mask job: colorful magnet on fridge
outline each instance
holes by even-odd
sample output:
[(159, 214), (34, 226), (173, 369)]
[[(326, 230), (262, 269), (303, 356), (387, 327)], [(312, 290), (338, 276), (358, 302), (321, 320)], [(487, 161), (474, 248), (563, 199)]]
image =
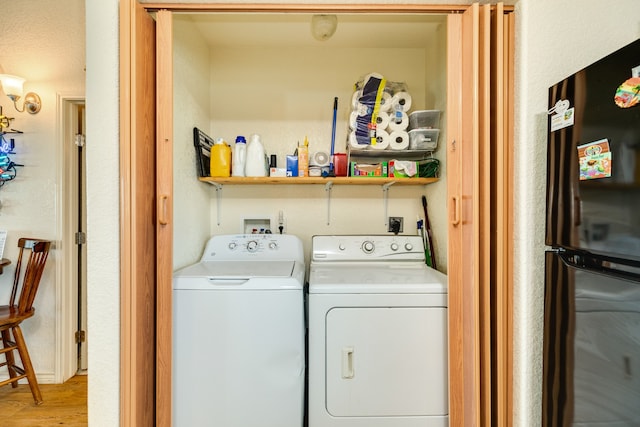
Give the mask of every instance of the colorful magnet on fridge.
[(636, 106), (640, 101), (640, 77), (634, 77), (627, 80), (619, 86), (615, 94), (614, 100), (617, 106), (621, 108), (628, 108)]

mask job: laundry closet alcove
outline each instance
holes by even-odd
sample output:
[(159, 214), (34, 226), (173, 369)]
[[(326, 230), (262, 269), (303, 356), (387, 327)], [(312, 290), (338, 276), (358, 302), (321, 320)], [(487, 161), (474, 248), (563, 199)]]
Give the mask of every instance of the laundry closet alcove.
[[(210, 123), (212, 128), (231, 140), (235, 114), (224, 120), (223, 113), (234, 108), (224, 96), (220, 105), (202, 93), (191, 99), (174, 97), (185, 92), (176, 91), (174, 34), (188, 14), (206, 13), (220, 20), (229, 15), (256, 20), (252, 25), (261, 25), (260, 20), (279, 16), (309, 18), (314, 13), (328, 13), (372, 20), (429, 18), (440, 20), (440, 40), (431, 46), (440, 59), (433, 89), (427, 89), (429, 82), (416, 83), (424, 106), (444, 111), (438, 154), (446, 171), (438, 182), (424, 186), (411, 186), (417, 206), (420, 195), (426, 191), (441, 219), (446, 248), (442, 248), (449, 278), (450, 384), (450, 425), (463, 425), (480, 416), (483, 421), (508, 418), (510, 403), (509, 323), (511, 270), (511, 150), (508, 144), (512, 132), (513, 12), (500, 5), (284, 5), (140, 3), (130, 0), (121, 2), (121, 88), (122, 266), (122, 348), (130, 351), (122, 357), (121, 425), (171, 425), (171, 295), (176, 233), (187, 219), (174, 216), (176, 203), (187, 194), (207, 208), (192, 211), (189, 220), (199, 232), (211, 233), (211, 186), (193, 179), (194, 187), (182, 188), (184, 170), (174, 167), (182, 162), (175, 151), (182, 125), (189, 117)], [(307, 128), (311, 141), (326, 141), (322, 133), (330, 131), (330, 122), (320, 116), (330, 116), (333, 93), (306, 87), (296, 88), (310, 99), (308, 111), (299, 107), (304, 99), (287, 100), (271, 111), (287, 113), (268, 122), (260, 122), (260, 116), (242, 118), (266, 141), (276, 141), (279, 156), (292, 150), (292, 141), (303, 140)], [(225, 186), (225, 195), (244, 197), (240, 192), (277, 192), (264, 183), (258, 191), (252, 186)], [(255, 60), (250, 68), (246, 63), (243, 76), (232, 70), (239, 82), (232, 88), (238, 95), (258, 65)], [(345, 75), (347, 52), (343, 51), (326, 80)], [(184, 63), (196, 66), (202, 55), (185, 52)], [(366, 70), (389, 74), (390, 79), (405, 79), (393, 71), (377, 70), (367, 63)], [(294, 55), (288, 67), (314, 59)], [(214, 72), (204, 80), (204, 85), (216, 85)], [(339, 99), (349, 99), (351, 89), (343, 89)], [(347, 73), (352, 81), (359, 77), (352, 69)], [(428, 101), (428, 93), (439, 93)], [(241, 55), (228, 60), (241, 61)], [(292, 121), (284, 128), (283, 121)]]

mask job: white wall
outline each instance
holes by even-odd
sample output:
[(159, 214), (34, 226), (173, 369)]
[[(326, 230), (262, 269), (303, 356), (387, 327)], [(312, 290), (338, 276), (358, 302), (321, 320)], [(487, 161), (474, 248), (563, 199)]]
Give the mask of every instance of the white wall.
[(88, 293), (89, 364), (88, 401), (89, 426), (110, 427), (119, 425), (120, 331), (120, 293), (119, 162), (119, 103), (118, 0), (86, 2), (87, 60), (87, 139), (91, 145), (87, 152), (87, 173)]
[(614, 3), (597, 0), (522, 0), (517, 4), (516, 83), (516, 193), (515, 262), (516, 276), (514, 302), (514, 334), (515, 338), (514, 369), (515, 411), (514, 426), (538, 426), (541, 421), (542, 348), (544, 275), (544, 247), (547, 107), (548, 87), (613, 51), (640, 37), (640, 15), (634, 12), (638, 6), (637, 0), (621, 0)]
[(211, 188), (197, 180), (194, 156), (193, 128), (197, 127), (205, 132), (209, 132), (211, 98), (210, 93), (210, 51), (186, 15), (177, 15), (174, 20), (174, 113), (174, 148), (173, 152), (174, 202), (174, 216), (173, 241), (181, 243), (174, 245), (174, 269), (195, 262), (202, 254), (207, 239), (211, 232), (209, 203), (211, 198)]
[[(310, 151), (330, 151), (333, 96), (339, 97), (337, 117), (335, 152), (345, 153), (353, 87), (359, 78), (371, 72), (381, 73), (390, 81), (404, 82), (413, 98), (411, 110), (442, 108), (446, 105), (445, 84), (436, 85), (445, 79), (446, 26), (442, 23), (432, 23), (434, 36), (421, 47), (371, 48), (328, 47), (314, 43), (309, 33), (302, 33), (312, 41), (307, 47), (240, 48), (215, 47), (208, 54), (184, 14), (175, 17), (174, 75), (175, 87), (174, 112), (174, 187), (181, 190), (175, 194), (174, 268), (178, 268), (196, 261), (200, 257), (207, 238), (212, 235), (240, 233), (243, 229), (242, 218), (265, 217), (272, 219), (272, 229), (276, 233), (278, 213), (283, 212), (286, 233), (293, 234), (303, 239), (307, 259), (310, 252), (311, 236), (315, 234), (387, 234), (386, 217), (399, 216), (404, 218), (404, 234), (416, 233), (416, 218), (424, 216), (420, 196), (427, 194), (439, 270), (446, 272), (446, 211), (445, 207), (446, 177), (440, 182), (427, 186), (391, 186), (385, 211), (382, 186), (334, 186), (329, 203), (324, 185), (288, 186), (224, 186), (218, 203), (215, 187), (196, 181), (191, 128), (196, 125), (212, 137), (222, 137), (232, 145), (237, 135), (260, 134), (267, 153), (278, 155), (278, 166), (285, 167), (285, 154), (293, 154), (297, 145), (308, 135)], [(202, 123), (204, 108), (201, 100), (209, 94), (211, 115), (206, 123)], [(444, 149), (439, 149), (434, 155), (441, 160), (444, 175)], [(209, 217), (209, 229), (202, 228), (202, 215)], [(208, 198), (208, 203), (202, 204), (203, 190)]]
[[(35, 91), (42, 99), (42, 110), (36, 115), (17, 112), (9, 99), (0, 91), (0, 103), (6, 116), (16, 118), (10, 126), (25, 133), (4, 136), (15, 139), (15, 155), (9, 155), (13, 161), (25, 166), (18, 168), (16, 179), (0, 187), (0, 229), (8, 231), (4, 257), (12, 260), (14, 264), (5, 269), (0, 278), (0, 300), (4, 305), (8, 302), (17, 254), (17, 240), (21, 237), (33, 237), (53, 240), (55, 246), (50, 255), (35, 302), (36, 314), (22, 325), (37, 376), (41, 383), (55, 382), (56, 356), (56, 314), (60, 308), (56, 287), (66, 285), (60, 282), (61, 260), (61, 178), (59, 167), (62, 161), (57, 95), (83, 96), (85, 87), (84, 57), (85, 43), (83, 0), (63, 0), (54, 4), (46, 0), (35, 0), (26, 2), (3, 2), (1, 11), (2, 21), (0, 59), (0, 66), (4, 73), (18, 75), (26, 79), (24, 92)], [(6, 376), (6, 368), (2, 368), (0, 376)]]

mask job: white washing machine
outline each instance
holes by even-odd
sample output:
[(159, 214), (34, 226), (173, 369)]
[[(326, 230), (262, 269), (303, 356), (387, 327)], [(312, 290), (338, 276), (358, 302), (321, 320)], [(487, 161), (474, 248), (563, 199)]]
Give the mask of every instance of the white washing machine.
[(297, 237), (289, 235), (251, 235), (216, 235), (209, 240), (200, 262), (175, 272), (173, 282), (173, 427), (302, 427), (304, 414), (305, 336), (303, 287), (305, 272), (303, 244)]
[(353, 236), (313, 236), (312, 259), (310, 264), (308, 305), (309, 355), (309, 427), (448, 427), (447, 277), (426, 265), (422, 239), (418, 236)]

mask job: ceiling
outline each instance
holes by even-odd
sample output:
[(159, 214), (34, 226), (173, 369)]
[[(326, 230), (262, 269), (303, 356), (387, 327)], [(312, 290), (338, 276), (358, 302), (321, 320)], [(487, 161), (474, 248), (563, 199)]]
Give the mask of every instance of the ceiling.
[(175, 13), (175, 19), (191, 20), (211, 47), (239, 48), (246, 47), (284, 48), (289, 47), (298, 47), (389, 48), (395, 47), (412, 48), (425, 46), (425, 40), (433, 36), (435, 31), (447, 22), (445, 14), (337, 14), (338, 24), (336, 32), (328, 41), (316, 41), (311, 34), (311, 13), (218, 13)]

